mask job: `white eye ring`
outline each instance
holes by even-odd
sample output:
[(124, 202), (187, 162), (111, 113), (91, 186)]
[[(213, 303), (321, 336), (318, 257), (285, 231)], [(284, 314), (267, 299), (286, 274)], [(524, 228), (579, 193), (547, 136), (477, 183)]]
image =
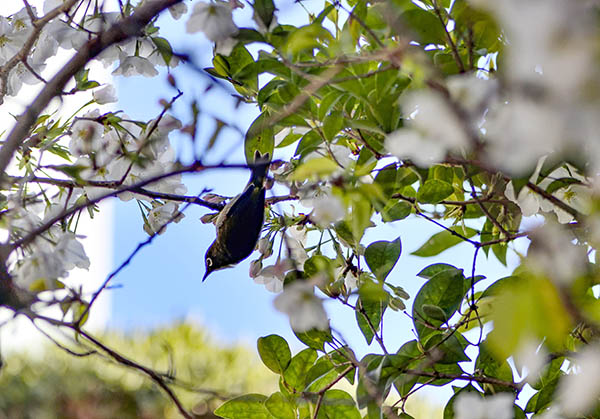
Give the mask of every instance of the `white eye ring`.
[(212, 265), (212, 259), (210, 258), (206, 258), (206, 265), (209, 267), (213, 266)]

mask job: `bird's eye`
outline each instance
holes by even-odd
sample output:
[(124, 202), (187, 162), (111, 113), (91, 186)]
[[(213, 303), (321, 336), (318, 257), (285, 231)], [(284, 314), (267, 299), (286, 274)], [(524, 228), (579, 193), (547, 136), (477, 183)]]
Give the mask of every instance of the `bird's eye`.
[(210, 258), (206, 258), (206, 264), (208, 267), (212, 266), (212, 259)]

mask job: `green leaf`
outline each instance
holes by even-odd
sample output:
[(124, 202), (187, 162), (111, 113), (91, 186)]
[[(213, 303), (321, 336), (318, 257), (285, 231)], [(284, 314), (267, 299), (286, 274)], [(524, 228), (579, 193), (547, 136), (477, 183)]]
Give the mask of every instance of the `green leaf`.
[(329, 113), (331, 109), (335, 106), (338, 101), (346, 95), (342, 90), (333, 89), (324, 96), (319, 105), (318, 116), (319, 120), (324, 120)]
[(400, 374), (396, 380), (392, 383), (401, 397), (405, 397), (412, 389), (417, 382), (419, 377), (413, 374)]
[(445, 312), (439, 307), (435, 305), (427, 304), (423, 304), (421, 308), (424, 314), (433, 319), (438, 320), (442, 322), (445, 322), (449, 320), (446, 316)]
[(329, 42), (333, 41), (333, 38), (329, 32), (324, 27), (319, 24), (312, 24), (297, 28), (288, 37), (284, 50), (290, 55), (295, 55), (306, 50), (319, 49), (323, 47), (325, 42)]
[(393, 200), (389, 200), (386, 204), (384, 208), (380, 211), (382, 218), (383, 222), (391, 222), (400, 220), (404, 219), (410, 215), (412, 211), (412, 205), (406, 202), (401, 201), (395, 202)]
[(290, 145), (298, 141), (302, 136), (301, 134), (293, 133), (295, 132), (290, 132), (277, 144), (274, 146), (277, 148), (282, 148)]
[(215, 414), (223, 418), (230, 419), (271, 419), (273, 418), (267, 409), (264, 404), (267, 398), (266, 396), (258, 394), (248, 394), (229, 400), (215, 410)]
[(338, 111), (328, 114), (323, 120), (323, 127), (322, 127), (325, 138), (330, 143), (341, 130), (344, 124), (344, 119), (342, 113)]
[(468, 343), (459, 332), (448, 333), (435, 332), (427, 337), (423, 344), (425, 350), (430, 351), (435, 347), (436, 357), (440, 354), (441, 358), (437, 362), (437, 364), (454, 364), (461, 362), (470, 361), (470, 358), (465, 354), (465, 350), (468, 345)]
[[(356, 357), (356, 356), (350, 347), (346, 346), (342, 346), (336, 350), (329, 351), (328, 355), (335, 366), (336, 371), (340, 374), (346, 370), (349, 365)], [(344, 377), (350, 384), (354, 384), (356, 372), (357, 368), (353, 368), (353, 370), (347, 373)]]
[[(411, 253), (413, 255), (423, 257), (429, 257), (437, 255), (445, 250), (458, 244), (464, 242), (464, 239), (445, 230), (432, 236), (417, 250)], [(477, 234), (477, 231), (468, 227), (463, 228), (455, 226), (449, 229), (465, 237), (470, 238)]]
[(308, 372), (306, 382), (307, 387), (306, 390), (310, 392), (318, 392), (325, 388), (337, 378), (338, 374), (332, 362), (326, 356), (322, 356), (317, 361)]
[(552, 360), (544, 369), (540, 374), (539, 377), (535, 383), (530, 386), (536, 390), (540, 390), (549, 385), (553, 381), (557, 378), (561, 377), (564, 373), (561, 369), (566, 357), (559, 357)]
[(295, 355), (291, 360), (282, 377), (289, 387), (298, 392), (304, 391), (308, 372), (317, 358), (317, 354), (315, 350), (310, 348), (307, 348)]
[[(262, 107), (266, 103), (271, 103), (271, 99), (274, 97), (279, 98), (275, 94), (278, 88), (286, 84), (287, 83), (283, 81), (278, 79), (273, 79), (260, 89), (258, 93), (257, 100), (259, 106)], [(275, 104), (280, 102), (274, 101)]]
[(316, 150), (320, 146), (323, 141), (322, 137), (314, 130), (310, 130), (303, 136), (296, 149), (294, 155), (303, 158), (310, 153)]
[(440, 316), (432, 317), (423, 310), (423, 306), (426, 305), (439, 307), (444, 313), (446, 319), (451, 318), (458, 308), (465, 294), (465, 281), (462, 270), (445, 270), (437, 274), (431, 278), (422, 286), (414, 300), (412, 313), (416, 330), (422, 339), (435, 331), (425, 325), (427, 324), (436, 328), (445, 322), (439, 319)]
[(274, 17), (274, 13), (276, 9), (273, 0), (255, 0), (253, 7), (255, 15), (262, 21), (266, 28), (269, 28), (272, 22)]
[(291, 352), (288, 343), (280, 336), (273, 334), (258, 339), (257, 345), (259, 354), (263, 362), (269, 369), (278, 374), (281, 374), (285, 371), (289, 364), (291, 359)]
[(351, 208), (351, 219), (352, 233), (356, 243), (359, 243), (364, 234), (365, 229), (371, 225), (372, 206), (365, 198), (360, 197), (352, 199)]
[(378, 332), (382, 317), (387, 304), (386, 301), (366, 300), (360, 298), (356, 304), (356, 312), (355, 312), (357, 323), (367, 343), (371, 344), (376, 332)]
[(255, 29), (245, 28), (239, 28), (238, 32), (233, 36), (233, 38), (244, 43), (259, 42), (265, 42), (263, 35)]
[(160, 37), (151, 37), (151, 39), (157, 48), (159, 53), (168, 67), (170, 63), (173, 53), (170, 43), (164, 38)]
[(398, 350), (396, 354), (390, 356), (390, 361), (394, 367), (400, 369), (405, 368), (413, 361), (421, 358), (423, 354), (419, 348), (419, 344), (416, 340), (412, 340), (403, 344)]
[(374, 180), (374, 183), (380, 186), (387, 197), (391, 197), (394, 193), (399, 192), (406, 186), (414, 184), (418, 179), (415, 173), (409, 169), (403, 167), (398, 169), (395, 164), (390, 164), (379, 171)]
[(82, 68), (81, 70), (77, 72), (74, 76), (76, 83), (76, 90), (80, 91), (84, 91), (101, 85), (97, 82), (88, 80), (89, 73), (89, 69)]
[(339, 167), (337, 164), (330, 159), (325, 157), (311, 159), (297, 167), (290, 177), (290, 180), (302, 181), (311, 178), (321, 178), (329, 175), (336, 171)]
[(379, 281), (385, 281), (385, 280), (397, 262), (400, 256), (402, 247), (400, 237), (399, 237), (393, 241), (378, 241), (370, 244), (365, 251), (364, 256), (368, 266), (371, 271)]
[(506, 243), (497, 243), (491, 246), (491, 247), (494, 254), (501, 263), (505, 266), (507, 266), (507, 261), (506, 259), (508, 247)]
[(333, 340), (330, 331), (324, 331), (316, 329), (313, 329), (308, 331), (302, 332), (294, 332), (294, 333), (298, 339), (309, 347), (313, 349), (323, 351), (326, 342), (332, 342)]
[(554, 399), (555, 392), (558, 386), (559, 381), (560, 381), (559, 377), (555, 377), (552, 381), (548, 382), (545, 386), (530, 398), (524, 410), (528, 413), (537, 413), (550, 406)]
[(451, 265), (443, 263), (437, 263), (428, 266), (419, 272), (417, 276), (425, 279), (429, 279), (439, 273), (446, 270), (454, 270), (458, 271), (459, 269)]
[(547, 278), (525, 274), (515, 281), (505, 278), (493, 302), (494, 306), (490, 318), (494, 323), (494, 327), (488, 336), (487, 340), (498, 357), (507, 357), (514, 352), (525, 339), (543, 339), (546, 347), (551, 351), (564, 351), (565, 340), (572, 331), (574, 326), (572, 317), (568, 313), (561, 296), (561, 292), (557, 285)]
[(319, 274), (324, 274), (328, 277), (333, 277), (333, 263), (334, 261), (322, 255), (317, 254), (311, 257), (305, 261), (304, 266), (304, 272), (307, 278), (313, 277)]
[(417, 200), (421, 203), (434, 204), (438, 203), (442, 201), (449, 196), (453, 194), (454, 189), (450, 183), (437, 179), (429, 179), (420, 187), (417, 193)]
[(274, 149), (274, 132), (273, 127), (267, 127), (266, 123), (270, 117), (265, 113), (261, 113), (252, 123), (246, 134), (244, 146), (247, 164), (253, 164), (254, 160), (255, 152), (258, 151), (263, 155), (268, 153), (272, 158)]
[(319, 419), (361, 419), (361, 416), (354, 400), (350, 394), (342, 390), (334, 389), (326, 391), (324, 395), (319, 413), (317, 417)]
[(274, 393), (266, 400), (264, 404), (269, 413), (276, 419), (296, 419), (296, 415), (295, 410), (291, 402), (280, 392)]
[(445, 44), (446, 40), (444, 28), (438, 18), (432, 12), (421, 9), (415, 9), (404, 12), (400, 17), (401, 21), (410, 27), (417, 36), (415, 39), (423, 45), (428, 44)]
[[(508, 382), (513, 382), (513, 376), (511, 367), (505, 359), (500, 359), (493, 354), (486, 340), (479, 345), (479, 354), (475, 364), (475, 369), (481, 372), (482, 375)], [(481, 386), (486, 394), (495, 394), (498, 392), (511, 392), (512, 388), (509, 386), (503, 386), (495, 384), (482, 384)]]

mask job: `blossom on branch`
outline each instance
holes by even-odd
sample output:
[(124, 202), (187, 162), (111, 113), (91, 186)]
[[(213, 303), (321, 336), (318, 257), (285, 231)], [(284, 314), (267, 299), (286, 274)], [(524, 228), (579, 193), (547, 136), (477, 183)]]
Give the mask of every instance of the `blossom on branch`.
[(224, 41), (230, 38), (238, 32), (238, 28), (233, 21), (232, 15), (232, 11), (229, 5), (221, 2), (210, 2), (212, 3), (197, 2), (194, 6), (191, 15), (186, 24), (186, 31), (189, 33), (203, 32), (207, 38), (213, 42), (217, 42)]
[(329, 327), (329, 322), (321, 299), (314, 295), (314, 285), (310, 282), (299, 280), (284, 288), (283, 292), (275, 299), (274, 304), (276, 309), (288, 315), (292, 329), (296, 332), (304, 332), (312, 329), (327, 330)]

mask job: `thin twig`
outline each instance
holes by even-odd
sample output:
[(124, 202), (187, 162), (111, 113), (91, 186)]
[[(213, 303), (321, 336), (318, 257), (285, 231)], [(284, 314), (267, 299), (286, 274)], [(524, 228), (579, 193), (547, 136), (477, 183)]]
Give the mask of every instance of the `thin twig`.
[(442, 26), (444, 31), (453, 56), (461, 73), (465, 73), (465, 68), (458, 51), (456, 45), (453, 40), (449, 32), (442, 16), (438, 5), (436, 0), (432, 0), (432, 2), (436, 16), (437, 16)]

